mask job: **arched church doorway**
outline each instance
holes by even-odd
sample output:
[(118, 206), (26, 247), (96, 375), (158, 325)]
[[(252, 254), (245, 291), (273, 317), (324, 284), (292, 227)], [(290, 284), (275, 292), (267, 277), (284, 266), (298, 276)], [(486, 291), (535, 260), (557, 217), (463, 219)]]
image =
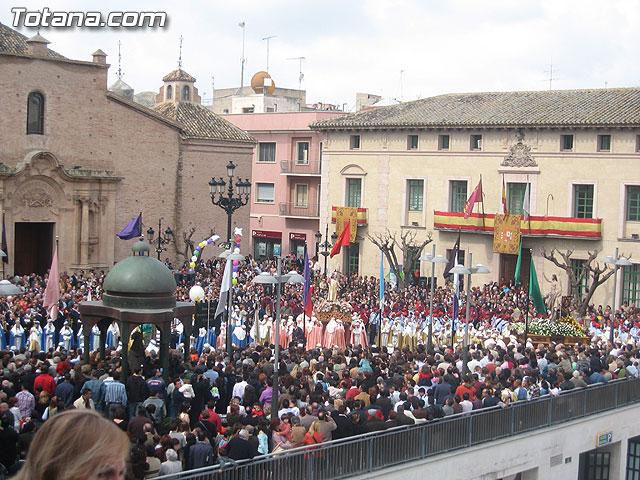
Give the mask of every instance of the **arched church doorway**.
[(16, 222), (14, 230), (14, 272), (19, 275), (24, 275), (34, 273), (41, 275), (45, 274), (51, 266), (53, 254), (54, 226), (55, 222)]

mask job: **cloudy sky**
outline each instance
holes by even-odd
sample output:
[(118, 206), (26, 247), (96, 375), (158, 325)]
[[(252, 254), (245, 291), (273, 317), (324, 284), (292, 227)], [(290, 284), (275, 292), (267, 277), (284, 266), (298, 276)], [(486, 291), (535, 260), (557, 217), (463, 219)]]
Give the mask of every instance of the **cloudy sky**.
[[(158, 90), (162, 76), (177, 67), (178, 37), (183, 35), (183, 68), (198, 79), (196, 85), (205, 99), (211, 97), (213, 75), (216, 88), (238, 87), (240, 83), (242, 30), (237, 23), (245, 21), (245, 86), (254, 72), (266, 69), (266, 36), (277, 35), (270, 42), (269, 70), (277, 85), (297, 89), (299, 62), (288, 58), (305, 57), (302, 67), (308, 102), (326, 102), (354, 108), (356, 91), (381, 95), (387, 99), (408, 100), (449, 92), (526, 90), (549, 89), (550, 67), (553, 63), (553, 88), (564, 89), (640, 86), (640, 0), (388, 0), (265, 0), (115, 1), (61, 0), (49, 2), (11, 0), (0, 8), (0, 22), (12, 25), (11, 6), (23, 6), (32, 11), (48, 6), (54, 11), (166, 11), (169, 25), (158, 29), (41, 29), (41, 34), (53, 43), (49, 47), (72, 59), (90, 60), (90, 53), (99, 47), (109, 55), (110, 83), (116, 79), (118, 42), (122, 42), (123, 79), (137, 91)], [(20, 27), (21, 32), (29, 37), (35, 30)]]

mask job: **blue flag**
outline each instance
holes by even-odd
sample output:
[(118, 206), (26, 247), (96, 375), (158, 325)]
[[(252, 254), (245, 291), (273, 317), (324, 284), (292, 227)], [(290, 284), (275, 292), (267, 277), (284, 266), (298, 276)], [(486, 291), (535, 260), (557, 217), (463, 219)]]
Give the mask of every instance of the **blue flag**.
[(135, 238), (141, 236), (141, 212), (137, 217), (133, 219), (124, 227), (120, 233), (116, 234), (120, 239), (124, 239), (126, 240)]
[(310, 269), (307, 248), (305, 244), (304, 253), (304, 278), (305, 280), (303, 294), (303, 309), (307, 317), (312, 317), (312, 303), (310, 293), (311, 284), (310, 277)]
[(379, 277), (380, 286), (379, 287), (379, 292), (380, 308), (382, 309), (383, 304), (384, 300), (385, 288), (384, 265), (384, 254), (381, 250), (380, 270)]

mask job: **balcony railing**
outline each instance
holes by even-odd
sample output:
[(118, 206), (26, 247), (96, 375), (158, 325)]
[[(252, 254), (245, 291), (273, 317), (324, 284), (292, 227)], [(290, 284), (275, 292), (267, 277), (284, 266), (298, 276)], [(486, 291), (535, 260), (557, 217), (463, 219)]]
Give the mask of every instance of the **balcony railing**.
[(321, 161), (310, 161), (307, 163), (299, 163), (294, 160), (285, 160), (280, 162), (281, 166), (281, 173), (285, 174), (296, 175), (320, 175), (321, 171)]
[(506, 408), (494, 407), (451, 416), (425, 423), (395, 428), (323, 443), (310, 447), (303, 447), (236, 462), (229, 459), (217, 465), (159, 478), (163, 480), (233, 480), (268, 479), (325, 480), (354, 477), (385, 469), (392, 466), (424, 459), (448, 452), (560, 424), (640, 402), (640, 381), (623, 379), (584, 388), (577, 388), (562, 393), (558, 396), (545, 396), (535, 400), (515, 402)]
[[(566, 237), (596, 240), (601, 239), (602, 225), (602, 219), (587, 219), (567, 217), (545, 216), (532, 216), (526, 220), (521, 220), (521, 235), (528, 237)], [(493, 234), (495, 214), (483, 214), (473, 213), (465, 220), (463, 212), (448, 212), (434, 211), (434, 229), (439, 230), (474, 232), (480, 233), (484, 232)]]
[(298, 205), (294, 203), (279, 203), (280, 211), (280, 215), (288, 217), (303, 217), (316, 218), (320, 216), (319, 209), (319, 204)]

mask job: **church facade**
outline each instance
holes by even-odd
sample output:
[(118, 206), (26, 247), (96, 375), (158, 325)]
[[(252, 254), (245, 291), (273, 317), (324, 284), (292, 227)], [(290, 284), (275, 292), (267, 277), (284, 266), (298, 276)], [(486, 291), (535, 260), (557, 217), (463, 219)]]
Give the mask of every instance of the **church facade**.
[[(44, 273), (49, 266), (56, 241), (59, 248), (60, 271), (86, 268), (105, 269), (130, 253), (131, 242), (118, 239), (115, 235), (134, 217), (142, 212), (143, 234), (150, 226), (156, 230), (161, 218), (163, 231), (169, 226), (173, 233), (160, 256), (178, 265), (185, 261), (185, 241), (199, 243), (213, 232), (225, 238), (227, 216), (221, 209), (211, 204), (208, 182), (211, 177), (227, 177), (225, 165), (231, 161), (236, 165), (235, 174), (238, 179), (251, 179), (251, 160), (255, 143), (253, 137), (217, 116), (201, 105), (194, 78), (180, 68), (164, 77), (154, 108), (147, 108), (135, 103), (125, 88), (111, 92), (107, 87), (107, 57), (100, 49), (92, 54), (92, 62), (68, 59), (48, 48), (48, 41), (39, 35), (29, 39), (0, 23), (0, 85), (5, 93), (0, 98), (0, 203), (3, 209), (9, 260), (4, 273)], [(249, 229), (249, 210), (247, 206), (237, 211), (233, 218), (235, 226)], [(211, 250), (206, 257), (220, 252)]]

